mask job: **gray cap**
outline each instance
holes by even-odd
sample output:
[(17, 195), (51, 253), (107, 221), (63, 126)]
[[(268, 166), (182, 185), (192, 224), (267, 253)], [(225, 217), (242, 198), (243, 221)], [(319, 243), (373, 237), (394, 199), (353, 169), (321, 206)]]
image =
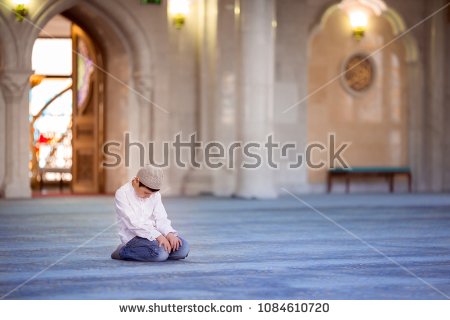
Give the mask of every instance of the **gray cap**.
[(161, 189), (162, 184), (164, 176), (163, 171), (161, 168), (155, 167), (150, 165), (146, 165), (146, 166), (138, 170), (137, 176), (139, 179), (139, 181), (147, 187), (153, 189)]

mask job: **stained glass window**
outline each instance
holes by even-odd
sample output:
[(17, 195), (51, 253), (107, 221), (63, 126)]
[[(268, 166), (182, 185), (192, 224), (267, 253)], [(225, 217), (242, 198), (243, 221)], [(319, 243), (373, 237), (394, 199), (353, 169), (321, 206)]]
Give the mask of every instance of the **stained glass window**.
[[(46, 181), (71, 181), (72, 151), (72, 65), (72, 39), (37, 39), (33, 49), (32, 66), (35, 73), (40, 79), (35, 83), (30, 91), (29, 117), (30, 121), (30, 132), (33, 148), (30, 152), (32, 176), (38, 176)], [(40, 172), (44, 172), (44, 177), (40, 176)]]
[(78, 47), (77, 62), (78, 70), (77, 77), (77, 85), (78, 97), (77, 96), (78, 105), (77, 107), (82, 113), (88, 101), (91, 80), (94, 70), (94, 64), (90, 54), (89, 49), (86, 43), (80, 38), (78, 38)]
[(35, 42), (33, 49), (32, 60), (32, 68), (36, 74), (45, 75), (50, 75), (71, 76), (72, 72), (72, 62), (71, 58), (72, 52), (72, 38), (62, 38), (54, 39), (38, 38)]

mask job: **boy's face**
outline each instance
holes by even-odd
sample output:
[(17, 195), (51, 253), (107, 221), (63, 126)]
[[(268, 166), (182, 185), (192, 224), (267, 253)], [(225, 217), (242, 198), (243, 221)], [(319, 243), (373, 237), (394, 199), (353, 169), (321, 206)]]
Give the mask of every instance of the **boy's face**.
[(139, 178), (136, 177), (133, 181), (132, 183), (135, 191), (139, 198), (149, 198), (153, 193), (150, 189), (139, 183)]

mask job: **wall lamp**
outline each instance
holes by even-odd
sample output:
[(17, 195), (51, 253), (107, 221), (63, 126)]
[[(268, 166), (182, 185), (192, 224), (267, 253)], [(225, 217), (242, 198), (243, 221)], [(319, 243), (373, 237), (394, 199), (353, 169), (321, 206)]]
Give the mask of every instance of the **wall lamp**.
[(342, 0), (338, 5), (340, 9), (344, 11), (349, 18), (353, 36), (357, 41), (361, 40), (364, 37), (365, 33), (368, 29), (368, 23), (369, 17), (380, 16), (387, 8), (386, 4), (381, 0)]
[(186, 18), (189, 13), (189, 1), (187, 0), (170, 0), (168, 3), (168, 13), (176, 29), (181, 29), (181, 28), (185, 23)]
[(28, 7), (30, 0), (13, 0), (14, 7), (12, 11), (15, 13), (17, 21), (22, 22), (27, 14), (28, 14)]
[(358, 41), (362, 39), (367, 28), (368, 22), (368, 15), (363, 11), (350, 11), (349, 14), (350, 23), (352, 28), (353, 37)]

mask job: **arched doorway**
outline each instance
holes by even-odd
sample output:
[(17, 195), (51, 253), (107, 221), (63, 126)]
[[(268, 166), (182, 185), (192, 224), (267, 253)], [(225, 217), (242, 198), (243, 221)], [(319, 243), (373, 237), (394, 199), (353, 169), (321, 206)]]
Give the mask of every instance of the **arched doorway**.
[[(152, 129), (153, 105), (152, 101), (153, 89), (153, 55), (150, 45), (150, 41), (143, 29), (128, 10), (124, 10), (123, 4), (119, 2), (63, 0), (55, 2), (45, 2), (33, 11), (29, 23), (19, 24), (8, 24), (0, 12), (0, 26), (5, 21), (5, 27), (0, 35), (0, 43), (9, 43), (0, 47), (5, 52), (0, 72), (0, 81), (4, 96), (5, 124), (4, 128), (5, 138), (5, 167), (4, 182), (0, 189), (0, 194), (7, 198), (27, 198), (31, 196), (29, 169), (30, 142), (29, 117), (29, 78), (32, 73), (31, 58), (34, 44), (41, 30), (56, 16), (61, 14), (87, 32), (102, 54), (104, 69), (100, 70), (104, 77), (104, 86), (102, 90), (104, 97), (104, 141), (123, 141), (124, 132), (128, 132), (133, 139), (150, 140)], [(104, 170), (104, 191), (109, 193), (114, 191), (138, 170), (139, 160), (132, 157), (129, 166), (121, 165), (113, 169)], [(117, 150), (122, 156), (124, 150)]]
[(104, 117), (103, 108), (103, 71), (102, 57), (94, 42), (82, 28), (60, 15), (56, 15), (41, 31), (33, 46), (32, 65), (34, 73), (31, 78), (30, 107), (30, 155), (31, 184), (34, 190), (46, 193), (57, 188), (58, 192), (97, 193), (103, 191), (103, 173), (101, 169)]
[[(313, 93), (308, 100), (308, 140), (327, 145), (329, 133), (336, 135), (336, 145), (343, 143), (351, 143), (344, 156), (351, 166), (386, 167), (411, 167), (414, 172), (414, 161), (411, 157), (415, 147), (410, 140), (410, 129), (412, 120), (411, 111), (416, 109), (420, 99), (412, 99), (420, 90), (414, 71), (417, 67), (418, 56), (416, 44), (410, 34), (394, 42), (395, 37), (406, 29), (401, 17), (392, 9), (384, 7), (379, 15), (373, 14), (369, 16), (370, 24), (362, 38), (353, 37), (349, 21), (349, 14), (339, 5), (333, 5), (326, 10), (318, 24), (311, 34), (309, 42), (308, 91)], [(311, 184), (324, 187), (328, 167), (339, 166), (339, 163), (329, 163), (328, 153), (313, 154), (315, 163), (322, 161), (327, 167), (320, 170), (310, 169), (307, 175)], [(375, 5), (383, 2), (375, 0), (369, 2)], [(366, 186), (376, 189), (386, 186)]]

